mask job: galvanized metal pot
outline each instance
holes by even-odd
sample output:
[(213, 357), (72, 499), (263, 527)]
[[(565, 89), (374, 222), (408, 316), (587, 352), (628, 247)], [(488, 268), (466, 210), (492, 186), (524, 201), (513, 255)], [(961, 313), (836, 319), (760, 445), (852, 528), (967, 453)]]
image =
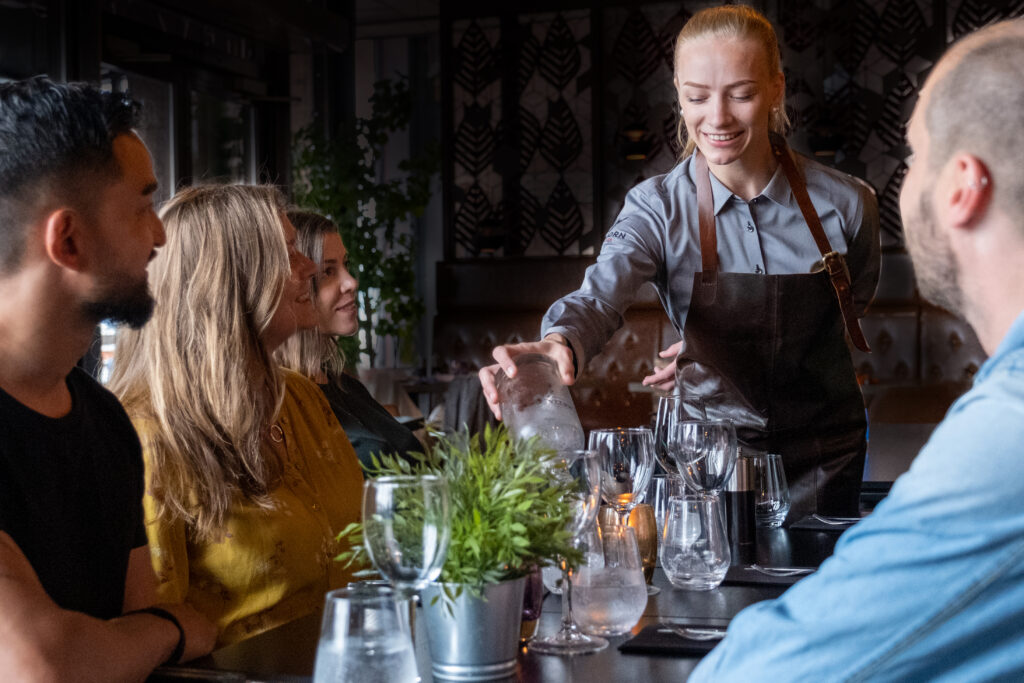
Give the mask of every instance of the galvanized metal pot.
[[(432, 662), (432, 673), (435, 678), (452, 681), (481, 681), (507, 678), (515, 674), (526, 577), (485, 587), (483, 598), (471, 597), (466, 590), (456, 599), (451, 614), (445, 606), (441, 583), (430, 584), (422, 592), (423, 608)], [(447, 584), (453, 592), (457, 585)]]

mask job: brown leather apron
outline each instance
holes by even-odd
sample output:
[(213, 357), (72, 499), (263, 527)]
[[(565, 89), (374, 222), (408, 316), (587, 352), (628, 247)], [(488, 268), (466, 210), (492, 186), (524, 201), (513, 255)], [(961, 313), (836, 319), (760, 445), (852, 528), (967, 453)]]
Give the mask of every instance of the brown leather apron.
[[(830, 281), (830, 272), (776, 275), (719, 272), (710, 182), (706, 160), (695, 150), (695, 170), (698, 180), (698, 210), (701, 215), (702, 271), (694, 274), (693, 293), (682, 336), (682, 348), (677, 358), (676, 385), (681, 395), (694, 397), (687, 407), (690, 416), (732, 420), (742, 447), (782, 454), (793, 505), (787, 521), (796, 521), (810, 513), (856, 516), (866, 448), (864, 407), (844, 333), (852, 314), (852, 301), (841, 307), (848, 313), (846, 323), (836, 297), (841, 287)], [(788, 156), (781, 163), (795, 195), (813, 212), (803, 179)], [(828, 242), (818, 220), (816, 241), (828, 267)], [(852, 335), (859, 345), (864, 341), (854, 315)], [(776, 155), (789, 154), (784, 142), (773, 140)]]

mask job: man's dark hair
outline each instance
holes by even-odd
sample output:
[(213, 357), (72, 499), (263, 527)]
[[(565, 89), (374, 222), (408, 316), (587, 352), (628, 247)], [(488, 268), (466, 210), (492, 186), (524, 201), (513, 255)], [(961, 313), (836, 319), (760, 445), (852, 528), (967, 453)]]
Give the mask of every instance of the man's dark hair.
[(138, 119), (138, 105), (125, 95), (105, 93), (90, 85), (82, 83), (57, 84), (44, 77), (35, 77), (27, 80), (0, 83), (0, 274), (12, 271), (20, 262), (24, 249), (27, 225), (40, 211), (55, 205), (58, 200), (79, 207), (95, 194), (95, 181), (120, 174), (113, 152), (113, 140), (120, 135), (131, 132)]

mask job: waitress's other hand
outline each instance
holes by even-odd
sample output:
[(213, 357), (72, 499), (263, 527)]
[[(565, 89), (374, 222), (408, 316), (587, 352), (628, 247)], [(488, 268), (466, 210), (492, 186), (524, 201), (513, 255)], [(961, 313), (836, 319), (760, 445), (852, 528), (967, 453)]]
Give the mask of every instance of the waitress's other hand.
[[(676, 366), (674, 362), (673, 361), (643, 379), (642, 384), (646, 386), (651, 386), (661, 391), (670, 392), (675, 388), (675, 374)], [(675, 358), (681, 349), (682, 341), (680, 341), (663, 350), (659, 353), (659, 357), (664, 358)]]
[(492, 354), (496, 364), (484, 367), (478, 372), (485, 399), (492, 412), (498, 420), (502, 419), (500, 404), (495, 378), (498, 372), (502, 370), (510, 377), (515, 377), (517, 368), (513, 360), (516, 356), (531, 353), (538, 353), (549, 357), (556, 363), (561, 381), (567, 385), (573, 385), (574, 379), (573, 354), (560, 334), (551, 334), (540, 341), (498, 346), (493, 349)]

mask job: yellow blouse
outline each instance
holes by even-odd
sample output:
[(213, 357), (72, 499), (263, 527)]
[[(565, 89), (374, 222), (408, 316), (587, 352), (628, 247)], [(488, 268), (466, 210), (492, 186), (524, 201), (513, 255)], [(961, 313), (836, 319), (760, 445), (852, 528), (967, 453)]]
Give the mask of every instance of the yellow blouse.
[(153, 565), (157, 575), (160, 601), (190, 603), (219, 627), (218, 646), (241, 640), (320, 609), (327, 591), (346, 585), (352, 575), (332, 559), (344, 548), (334, 539), (339, 531), (360, 518), (363, 476), (355, 452), (318, 386), (299, 374), (284, 369), (286, 392), (277, 425), (282, 429), (285, 455), (282, 483), (270, 494), (276, 507), (268, 511), (241, 500), (227, 518), (227, 534), (219, 541), (198, 543), (188, 537), (184, 521), (168, 522), (156, 518), (156, 505), (147, 488), (152, 468), (146, 444), (155, 427), (151, 421), (135, 420), (146, 459), (147, 490), (144, 506)]

